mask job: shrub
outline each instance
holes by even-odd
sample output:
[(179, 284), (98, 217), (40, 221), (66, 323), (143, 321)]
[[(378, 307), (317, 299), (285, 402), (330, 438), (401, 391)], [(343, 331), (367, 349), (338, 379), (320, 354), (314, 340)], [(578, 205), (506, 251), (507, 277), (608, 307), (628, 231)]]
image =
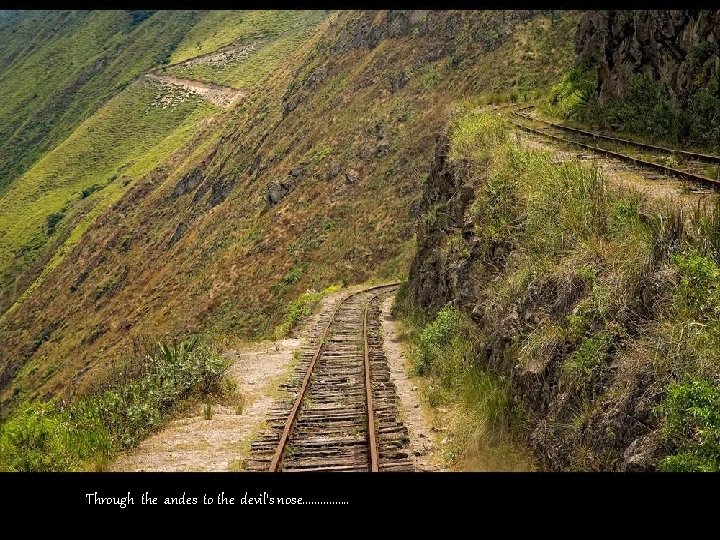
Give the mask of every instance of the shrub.
[(679, 311), (689, 317), (697, 320), (715, 322), (720, 314), (720, 269), (712, 259), (699, 253), (696, 249), (691, 248), (687, 251), (673, 256), (671, 260), (680, 273), (680, 281), (674, 293), (675, 306)]
[(671, 385), (662, 406), (662, 410), (666, 416), (666, 429), (668, 438), (676, 447), (677, 452), (661, 460), (661, 469), (668, 471), (720, 471), (720, 386), (708, 380), (691, 380), (686, 382)]
[(567, 358), (562, 367), (565, 378), (572, 387), (587, 397), (592, 397), (593, 385), (612, 351), (614, 336), (610, 331), (600, 331), (583, 340), (577, 348)]
[(439, 311), (435, 319), (425, 326), (419, 336), (417, 350), (415, 357), (415, 371), (420, 375), (432, 373), (438, 374), (456, 368), (455, 364), (461, 364), (465, 362), (464, 354), (468, 348), (462, 343), (465, 337), (463, 316), (456, 310), (447, 306)]
[(551, 115), (569, 119), (577, 117), (590, 102), (594, 96), (597, 83), (597, 73), (595, 69), (579, 66), (568, 72), (563, 79), (551, 88), (545, 110)]
[(286, 337), (297, 326), (301, 319), (310, 315), (322, 298), (322, 294), (313, 290), (308, 290), (289, 304), (284, 318), (281, 324), (274, 330), (274, 339), (280, 339)]
[[(423, 326), (419, 333), (414, 333), (412, 357), (416, 373), (431, 378), (427, 398), (430, 404), (455, 403), (460, 406), (452, 428), (454, 442), (448, 450), (450, 457), (460, 453), (472, 461), (475, 454), (506, 456), (499, 461), (511, 464), (514, 447), (508, 430), (517, 412), (513, 406), (510, 391), (510, 382), (506, 377), (494, 375), (481, 367), (476, 361), (481, 335), (475, 325), (467, 316), (451, 306), (446, 306), (438, 312), (435, 318)], [(411, 316), (405, 320), (413, 325)]]
[(102, 189), (102, 185), (96, 183), (82, 189), (80, 196), (80, 200), (88, 197), (98, 190)]
[(21, 404), (19, 412), (3, 425), (0, 432), (0, 469), (7, 471), (60, 471), (69, 469), (73, 466), (75, 458), (70, 450), (71, 442), (68, 426), (50, 404)]
[(56, 212), (47, 216), (46, 221), (46, 230), (48, 235), (51, 236), (55, 231), (57, 226), (64, 216), (64, 212)]
[(53, 403), (35, 403), (23, 405), (0, 429), (0, 470), (15, 471), (61, 471), (103, 467), (113, 452), (134, 446), (144, 437), (159, 426), (169, 412), (181, 402), (195, 395), (206, 400), (209, 395), (220, 391), (220, 382), (229, 366), (229, 362), (195, 338), (179, 341), (172, 344), (159, 343), (138, 360), (131, 370), (116, 374), (117, 380), (104, 390), (64, 406)]
[[(695, 145), (716, 151), (720, 149), (720, 99), (718, 95), (718, 80), (713, 80), (679, 103), (671, 102), (667, 88), (662, 83), (643, 75), (636, 75), (630, 82), (624, 95), (610, 99), (601, 104), (594, 98), (578, 104), (575, 110), (578, 117), (602, 128), (643, 135), (653, 140)], [(568, 117), (559, 110), (555, 110), (550, 107), (547, 112), (554, 115)]]

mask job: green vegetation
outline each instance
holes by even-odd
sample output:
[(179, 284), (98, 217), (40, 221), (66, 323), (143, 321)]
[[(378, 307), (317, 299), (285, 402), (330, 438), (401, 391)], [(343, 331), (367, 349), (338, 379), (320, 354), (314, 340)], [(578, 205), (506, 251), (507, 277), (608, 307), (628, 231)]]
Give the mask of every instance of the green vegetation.
[[(533, 467), (510, 429), (511, 424), (518, 422), (522, 412), (515, 407), (510, 397), (510, 387), (507, 378), (496, 376), (482, 368), (477, 360), (480, 341), (477, 328), (467, 316), (451, 307), (444, 307), (433, 320), (426, 322), (421, 313), (405, 313), (411, 357), (415, 372), (428, 380), (425, 398), (431, 407), (452, 406), (457, 409), (450, 431), (451, 443), (445, 450), (444, 455), (449, 464), (461, 463), (461, 467), (470, 469), (525, 470)], [(397, 313), (405, 291), (401, 290), (394, 309)]]
[(171, 64), (176, 64), (190, 58), (222, 49), (230, 45), (256, 45), (249, 55), (216, 62), (199, 62), (192, 65), (169, 65), (164, 72), (180, 77), (206, 81), (242, 89), (252, 89), (256, 84), (286, 63), (315, 27), (327, 14), (323, 11), (241, 11), (237, 12), (214, 12), (204, 18), (186, 37), (180, 44), (171, 58)]
[[(680, 278), (672, 296), (671, 318), (663, 328), (669, 334), (661, 343), (661, 352), (665, 357), (661, 365), (678, 373), (680, 381), (670, 384), (666, 397), (658, 412), (666, 418), (665, 437), (673, 451), (660, 463), (663, 470), (680, 471), (720, 471), (720, 389), (718, 367), (720, 363), (720, 271), (718, 246), (707, 242), (700, 245), (684, 246), (671, 256), (671, 263)], [(708, 220), (702, 223), (707, 232), (717, 233), (716, 225), (708, 232)]]
[(189, 11), (169, 11), (139, 15), (136, 11), (26, 11), (18, 15), (13, 24), (0, 27), (0, 42), (4, 43), (0, 56), (0, 121), (0, 194), (47, 152), (68, 137), (80, 124), (91, 116), (110, 98), (127, 86), (134, 78), (150, 69), (166, 54), (173, 49), (196, 20), (196, 15)]
[(241, 43), (246, 43), (263, 38), (276, 37), (294, 27), (303, 24), (306, 20), (323, 16), (324, 12), (316, 12), (285, 10), (245, 10), (243, 11), (212, 11), (200, 20), (177, 46), (170, 59), (170, 64), (176, 64), (185, 60), (216, 51), (232, 44)]
[(707, 86), (698, 90), (685, 102), (676, 104), (671, 101), (666, 87), (660, 82), (643, 75), (635, 75), (623, 97), (609, 99), (603, 103), (598, 102), (593, 92), (595, 81), (594, 72), (574, 69), (558, 88), (554, 88), (550, 102), (545, 110), (549, 114), (566, 118), (575, 118), (596, 127), (617, 132), (638, 135), (654, 141), (704, 148), (716, 153), (720, 151), (720, 99), (717, 94), (720, 82), (716, 76)]
[(450, 159), (454, 160), (465, 159), (474, 160), (487, 158), (492, 148), (506, 141), (509, 131), (509, 122), (506, 116), (498, 114), (494, 115), (483, 113), (472, 113), (461, 114), (451, 123), (451, 138)]
[(566, 119), (573, 119), (585, 109), (594, 97), (597, 83), (597, 73), (595, 69), (582, 66), (578, 66), (569, 71), (557, 84), (553, 85), (544, 103), (543, 111), (550, 115)]
[[(462, 330), (463, 315), (445, 307), (419, 335), (415, 354), (416, 372), (438, 379), (441, 388), (459, 389), (447, 385), (470, 364), (498, 379), (512, 374), (518, 385), (553, 377), (543, 388), (563, 394), (562, 408), (547, 418), (555, 452), (553, 468), (605, 470), (618, 466), (609, 447), (632, 442), (619, 435), (627, 420), (618, 420), (619, 428), (600, 433), (588, 429), (608, 415), (605, 403), (634, 403), (627, 394), (640, 380), (666, 390), (652, 394), (655, 409), (639, 420), (657, 428), (668, 457), (658, 464), (669, 470), (718, 470), (717, 383), (720, 378), (720, 246), (718, 239), (720, 207), (700, 206), (686, 218), (675, 208), (608, 184), (596, 167), (574, 160), (557, 161), (551, 153), (523, 148), (503, 131), (509, 128), (496, 114), (470, 111), (456, 116), (451, 125), (450, 160), (468, 162), (476, 179), (475, 197), (462, 218), (473, 223), (472, 251), (460, 232), (449, 232), (442, 246), (451, 264), (472, 264), (472, 286), (476, 293), (474, 316), (483, 324), (471, 330)], [(541, 399), (520, 385), (509, 408), (533, 411)], [(442, 218), (446, 210), (441, 202), (430, 210), (429, 223)], [(510, 431), (524, 426), (523, 415), (510, 416)], [(636, 369), (622, 369), (638, 362)]]
[(210, 396), (220, 392), (221, 382), (229, 364), (212, 349), (195, 339), (188, 339), (170, 344), (160, 343), (117, 373), (107, 389), (69, 403), (27, 403), (19, 406), (14, 415), (0, 426), (0, 471), (50, 471), (103, 470), (114, 453), (134, 446), (152, 431), (158, 428), (174, 409), (191, 399), (208, 400)]
[[(35, 259), (47, 240), (64, 223), (72, 224), (72, 216), (81, 212), (86, 215), (89, 210), (87, 203), (103, 208), (125, 190), (129, 181), (138, 178), (166, 159), (177, 147), (197, 133), (199, 120), (214, 113), (216, 108), (196, 98), (189, 99), (175, 107), (162, 108), (154, 103), (160, 88), (149, 82), (142, 82), (128, 88), (107, 103), (94, 115), (75, 130), (71, 136), (46, 155), (12, 185), (6, 193), (0, 197), (0, 226), (4, 233), (0, 239), (0, 285), (6, 286)], [(87, 224), (81, 220), (80, 226)]]
[(667, 471), (693, 471), (716, 472), (720, 471), (720, 386), (715, 382), (704, 380), (693, 380), (689, 382), (673, 384), (669, 387), (667, 396), (661, 408), (667, 417), (667, 436), (676, 446), (678, 452), (663, 459), (660, 467)]
[(338, 291), (340, 287), (336, 285), (332, 285), (321, 291), (309, 290), (303, 293), (289, 304), (281, 324), (277, 326), (273, 333), (273, 339), (281, 339), (288, 336), (301, 320), (311, 314), (325, 296)]
[[(432, 373), (442, 374), (443, 368), (462, 369), (463, 362), (467, 354), (467, 337), (463, 331), (465, 322), (460, 313), (455, 310), (446, 307), (440, 311), (434, 320), (425, 326), (419, 336), (417, 352), (414, 358), (415, 371), (421, 375)], [(453, 378), (454, 372), (447, 372), (443, 380), (450, 384)], [(448, 361), (444, 353), (450, 350), (452, 358)]]

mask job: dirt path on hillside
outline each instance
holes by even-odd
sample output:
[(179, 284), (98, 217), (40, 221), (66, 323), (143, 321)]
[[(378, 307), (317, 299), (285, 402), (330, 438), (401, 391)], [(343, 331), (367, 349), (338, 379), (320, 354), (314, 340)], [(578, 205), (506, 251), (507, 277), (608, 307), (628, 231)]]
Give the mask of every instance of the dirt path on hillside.
[(576, 159), (596, 162), (604, 177), (612, 184), (621, 188), (632, 188), (653, 199), (661, 199), (669, 201), (675, 205), (681, 205), (687, 212), (701, 205), (713, 204), (719, 194), (710, 189), (696, 186), (689, 182), (676, 179), (622, 162), (618, 160), (598, 155), (586, 150), (578, 149), (549, 140), (539, 136), (516, 130), (518, 139), (530, 148), (552, 151), (556, 160)]
[(110, 471), (152, 472), (173, 471), (243, 471), (245, 459), (249, 456), (250, 443), (264, 426), (269, 411), (279, 393), (279, 383), (289, 375), (293, 360), (294, 351), (299, 350), (303, 342), (317, 322), (319, 314), (332, 308), (335, 302), (346, 295), (351, 289), (343, 289), (324, 298), (315, 314), (307, 319), (295, 333), (294, 337), (275, 342), (264, 342), (251, 344), (228, 351), (224, 354), (233, 361), (228, 374), (231, 380), (235, 381), (244, 400), (244, 404), (241, 412), (233, 405), (214, 405), (212, 419), (206, 420), (202, 403), (172, 421), (160, 431), (146, 439), (135, 449), (118, 457), (111, 465)]
[(390, 312), (394, 297), (390, 296), (381, 303), (381, 325), (383, 336), (383, 345), (390, 369), (391, 379), (396, 386), (399, 402), (400, 419), (408, 428), (410, 439), (410, 445), (415, 466), (417, 471), (442, 471), (441, 459), (428, 416), (421, 403), (418, 388), (408, 376), (410, 369), (409, 360), (405, 354), (403, 345), (400, 341), (397, 325)]
[(111, 466), (111, 471), (218, 471), (241, 470), (243, 461), (247, 456), (252, 435), (261, 425), (272, 402), (272, 392), (285, 372), (294, 350), (300, 346), (302, 340), (297, 338), (257, 344), (225, 353), (233, 362), (228, 374), (230, 379), (235, 381), (244, 401), (242, 411), (231, 405), (212, 405), (213, 414), (210, 420), (205, 419), (202, 403), (196, 406), (182, 417), (172, 420), (164, 429), (145, 440), (135, 449), (117, 459)]
[(247, 92), (230, 87), (189, 79), (184, 79), (167, 75), (160, 75), (152, 73), (147, 73), (145, 77), (163, 85), (167, 85), (177, 87), (198, 95), (206, 99), (212, 103), (221, 107), (228, 108), (238, 101), (246, 96)]

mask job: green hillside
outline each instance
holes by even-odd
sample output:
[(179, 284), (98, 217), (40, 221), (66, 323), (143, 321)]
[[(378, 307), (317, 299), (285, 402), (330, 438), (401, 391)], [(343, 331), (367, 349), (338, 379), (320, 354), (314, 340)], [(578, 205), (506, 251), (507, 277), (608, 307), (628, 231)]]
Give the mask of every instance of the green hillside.
[[(404, 278), (415, 248), (415, 207), (432, 160), (437, 137), (460, 105), (527, 100), (556, 81), (571, 66), (574, 13), (553, 17), (531, 12), (199, 12), (115, 13), (20, 14), (17, 24), (0, 27), (5, 36), (22, 31), (37, 44), (30, 50), (16, 44), (1, 56), (0, 83), (9, 89), (14, 75), (25, 87), (12, 93), (2, 115), (13, 119), (12, 138), (1, 150), (18, 154), (0, 201), (0, 417), (6, 417), (27, 401), (90, 394), (112, 379), (113, 367), (124, 364), (140, 342), (200, 337), (213, 344), (283, 335), (306, 307), (301, 303), (331, 286)], [(149, 72), (242, 88), (244, 97), (226, 111), (193, 94), (188, 80), (164, 84), (140, 75)], [(30, 88), (54, 57), (67, 68), (51, 72), (44, 93), (36, 98)], [(106, 55), (110, 59), (79, 84), (80, 70)], [(44, 37), (31, 37), (33, 16)], [(102, 44), (97, 51), (80, 46), (83, 41)]]
[[(197, 25), (193, 29), (179, 45), (170, 59), (171, 65), (162, 71), (177, 76), (222, 84), (241, 89), (249, 89), (288, 60), (313, 29), (327, 14), (322, 11), (250, 11), (246, 12), (212, 12)], [(253, 46), (247, 56), (220, 61), (187, 65), (174, 65), (191, 58), (233, 46)]]
[(0, 238), (0, 283), (4, 288), (10, 286), (14, 278), (33, 261), (46, 242), (80, 224), (74, 218), (81, 213), (86, 219), (97, 214), (91, 210), (95, 205), (100, 212), (133, 181), (161, 163), (196, 131), (199, 120), (213, 113), (216, 108), (194, 96), (175, 107), (162, 108), (155, 103), (158, 87), (150, 82), (141, 81), (133, 85), (113, 98), (91, 117), (78, 127), (73, 134), (46, 155), (12, 185), (0, 199), (0, 229), (4, 232)]
[[(10, 307), (30, 286), (34, 287), (77, 241), (90, 224), (108, 205), (122, 195), (131, 182), (160, 164), (199, 130), (199, 120), (219, 110), (196, 96), (164, 109), (157, 103), (159, 94), (170, 90), (135, 79), (175, 58), (187, 58), (199, 46), (203, 53), (242, 39), (262, 37), (266, 50), (276, 51), (276, 41), (282, 45), (303, 35), (324, 16), (322, 12), (223, 12), (174, 12), (132, 11), (64, 12), (8, 12), (0, 28), (0, 37), (7, 46), (0, 51), (0, 93), (8, 97), (0, 102), (0, 314)], [(272, 66), (263, 55), (260, 62), (246, 62), (247, 74), (245, 88), (250, 89)]]
[(110, 97), (118, 92), (136, 77), (167, 58), (200, 15), (193, 12), (181, 11), (165, 12), (95, 11), (89, 12), (34, 11), (17, 14), (0, 27), (0, 94), (3, 98), (0, 102), (0, 193), (6, 191), (9, 185), (46, 152), (62, 141)]

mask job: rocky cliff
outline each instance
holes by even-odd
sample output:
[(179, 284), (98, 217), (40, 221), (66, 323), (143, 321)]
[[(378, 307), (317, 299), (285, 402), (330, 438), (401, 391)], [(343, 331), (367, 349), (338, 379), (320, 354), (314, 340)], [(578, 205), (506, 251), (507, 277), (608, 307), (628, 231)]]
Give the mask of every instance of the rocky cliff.
[[(600, 288), (574, 270), (572, 258), (560, 258), (546, 274), (539, 272), (524, 286), (517, 286), (518, 269), (529, 260), (528, 248), (511, 235), (489, 233), (488, 223), (506, 223), (510, 229), (523, 229), (527, 218), (521, 209), (516, 221), (508, 213), (497, 219), (502, 199), (509, 193), (493, 183), (501, 182), (488, 168), (463, 160), (449, 160), (449, 138), (440, 136), (418, 209), (417, 251), (410, 270), (406, 296), (401, 302), (432, 316), (447, 304), (466, 314), (477, 327), (473, 333), (478, 341), (470, 361), (481, 369), (509, 381), (512, 400), (523, 412), (520, 433), (545, 470), (653, 470), (663, 450), (654, 409), (662, 396), (661, 376), (654, 372), (652, 362), (628, 360), (634, 338), (628, 337), (626, 345), (612, 344), (607, 349), (608, 356), (597, 363), (589, 381), (568, 383), (568, 368), (580, 353), (572, 351), (578, 346), (560, 330), (565, 321), (577, 319)], [(625, 328), (629, 337), (656, 316), (653, 311), (663, 304), (667, 286), (666, 275), (659, 269), (653, 270), (619, 301), (614, 323)], [(599, 332), (581, 346), (594, 350), (606, 347)], [(524, 203), (516, 199), (509, 205), (522, 209)], [(489, 188), (490, 198), (479, 195)], [(517, 191), (513, 197), (524, 198)]]
[(596, 63), (598, 72), (597, 92), (600, 101), (622, 96), (628, 87), (634, 75), (641, 74), (663, 83), (668, 89), (672, 101), (682, 103), (700, 89), (709, 86), (720, 74), (720, 11), (660, 10), (602, 10), (585, 12), (581, 18), (576, 36), (576, 51), (580, 60)]

